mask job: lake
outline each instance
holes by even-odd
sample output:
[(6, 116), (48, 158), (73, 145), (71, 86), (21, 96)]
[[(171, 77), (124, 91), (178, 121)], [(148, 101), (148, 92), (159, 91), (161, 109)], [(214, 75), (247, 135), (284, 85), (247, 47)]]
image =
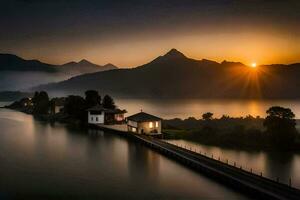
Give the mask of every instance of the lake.
[[(222, 198), (239, 199), (244, 197), (206, 178), (147, 148), (115, 135), (99, 131), (95, 133), (68, 128), (60, 124), (52, 125), (34, 120), (30, 115), (3, 109), (0, 112), (0, 156), (1, 160), (0, 171), (0, 193), (5, 194), (10, 194), (17, 191), (21, 194), (59, 194), (88, 196), (93, 195), (104, 197), (147, 199), (177, 199)], [(270, 106), (277, 105), (291, 108), (299, 120), (300, 116), (300, 101), (282, 101), (218, 100), (159, 100), (137, 99), (117, 99), (116, 104), (128, 111), (127, 116), (142, 110), (168, 119), (177, 117), (184, 118), (192, 116), (200, 118), (203, 113), (209, 111), (215, 113), (216, 118), (226, 114), (232, 116), (244, 116), (248, 114), (265, 116), (265, 112)], [(287, 183), (291, 176), (293, 186), (300, 188), (300, 155), (294, 153), (235, 150), (211, 146), (201, 145), (189, 141), (179, 140), (170, 140), (171, 143), (188, 147), (209, 155), (213, 154), (215, 158), (219, 157), (224, 161), (228, 159), (231, 164), (241, 165), (248, 170), (252, 169), (256, 173), (262, 172), (264, 176), (274, 179), (278, 177), (281, 182)]]
[(186, 118), (190, 117), (201, 118), (202, 114), (206, 112), (210, 112), (214, 113), (214, 117), (220, 117), (224, 114), (235, 117), (245, 116), (249, 114), (253, 116), (259, 116), (264, 117), (268, 108), (276, 105), (291, 108), (295, 114), (297, 119), (300, 119), (300, 100), (209, 100), (197, 99), (183, 100), (145, 99), (117, 99), (116, 102), (120, 107), (126, 109), (129, 115), (140, 111), (141, 109), (146, 112), (158, 115), (166, 119), (177, 118)]
[(105, 199), (232, 199), (249, 199), (242, 195), (211, 180), (142, 145), (119, 136), (101, 131), (78, 130), (61, 124), (51, 124), (35, 120), (32, 116), (6, 109), (0, 109), (0, 199), (16, 195), (25, 196), (49, 196), (53, 197), (62, 196), (70, 198), (77, 197), (88, 199), (95, 197)]

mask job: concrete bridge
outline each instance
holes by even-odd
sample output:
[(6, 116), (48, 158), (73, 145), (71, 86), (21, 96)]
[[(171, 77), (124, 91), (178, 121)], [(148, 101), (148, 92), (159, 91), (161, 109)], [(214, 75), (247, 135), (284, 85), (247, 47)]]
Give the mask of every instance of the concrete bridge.
[(123, 136), (128, 137), (142, 143), (151, 148), (193, 169), (217, 181), (222, 183), (226, 186), (230, 187), (248, 195), (256, 199), (289, 200), (300, 200), (300, 190), (297, 189), (285, 184), (267, 178), (244, 170), (240, 168), (230, 165), (195, 152), (163, 141), (158, 139), (147, 136), (128, 133), (128, 132), (113, 127), (102, 127), (98, 126), (98, 128), (108, 130)]

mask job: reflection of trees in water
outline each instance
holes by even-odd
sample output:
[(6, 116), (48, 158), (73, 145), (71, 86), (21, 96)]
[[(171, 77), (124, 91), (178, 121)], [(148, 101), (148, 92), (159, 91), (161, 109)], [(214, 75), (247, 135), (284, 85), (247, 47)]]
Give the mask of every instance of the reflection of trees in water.
[(105, 134), (103, 130), (89, 128), (87, 131), (88, 136), (87, 134), (86, 138), (87, 142), (86, 148), (87, 152), (87, 156), (91, 157), (95, 157), (95, 159), (97, 159), (102, 156), (99, 154), (109, 153), (109, 152), (105, 152), (104, 153), (103, 148), (105, 148), (109, 151), (113, 142), (113, 139), (111, 135), (107, 134)]
[(291, 152), (281, 152), (276, 151), (272, 152), (266, 152), (266, 154), (265, 167), (268, 178), (274, 179), (274, 180), (278, 177), (280, 181), (281, 182), (288, 183), (290, 177), (293, 177), (292, 170), (294, 158), (294, 154)]
[[(129, 175), (142, 180), (145, 181), (149, 181), (149, 184), (154, 184), (154, 182), (158, 179), (159, 173), (159, 155), (141, 144), (137, 143), (130, 143), (128, 146), (128, 165)], [(148, 186), (151, 187), (151, 185)]]

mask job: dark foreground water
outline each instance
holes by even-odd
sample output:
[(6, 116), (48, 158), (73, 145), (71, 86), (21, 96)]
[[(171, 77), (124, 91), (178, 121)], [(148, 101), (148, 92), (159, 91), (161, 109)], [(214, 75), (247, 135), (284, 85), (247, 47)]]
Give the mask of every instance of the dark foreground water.
[(110, 133), (87, 131), (80, 131), (67, 128), (63, 125), (58, 124), (52, 125), (34, 120), (31, 116), (10, 110), (0, 109), (0, 199), (7, 197), (35, 195), (58, 197), (58, 196), (77, 196), (87, 199), (95, 197), (105, 199), (228, 199), (246, 199), (245, 197), (167, 158), (141, 145)]

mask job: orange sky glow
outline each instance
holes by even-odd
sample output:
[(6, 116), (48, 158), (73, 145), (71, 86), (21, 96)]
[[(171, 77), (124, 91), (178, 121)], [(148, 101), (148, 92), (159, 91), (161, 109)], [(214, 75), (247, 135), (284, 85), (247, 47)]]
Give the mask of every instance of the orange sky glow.
[(224, 60), (242, 62), (247, 65), (251, 65), (254, 61), (259, 65), (264, 64), (283, 63), (285, 64), (299, 62), (300, 48), (300, 38), (287, 37), (285, 34), (237, 32), (239, 33), (220, 33), (208, 34), (194, 33), (174, 35), (172, 36), (164, 35), (160, 37), (146, 35), (138, 35), (134, 37), (129, 36), (126, 40), (122, 40), (124, 36), (117, 37), (104, 41), (93, 38), (90, 40), (81, 41), (80, 45), (74, 46), (66, 40), (62, 49), (57, 43), (50, 49), (48, 44), (44, 46), (40, 44), (39, 48), (34, 48), (25, 52), (19, 53), (26, 58), (37, 58), (49, 63), (60, 64), (73, 60), (87, 59), (95, 63), (101, 64), (112, 63), (121, 67), (133, 67), (141, 65), (150, 61), (156, 57), (165, 53), (172, 48), (176, 48), (190, 58), (199, 59), (208, 59), (220, 62)]
[(112, 63), (120, 67), (135, 67), (146, 63), (174, 48), (180, 51), (190, 58), (199, 59), (208, 59), (220, 62), (224, 60), (240, 62), (250, 66), (255, 61), (257, 65), (278, 63), (285, 64), (300, 62), (300, 28), (299, 24), (300, 14), (300, 2), (296, 0), (274, 1), (253, 0), (249, 1), (225, 1), (221, 0), (211, 1), (176, 0), (159, 2), (142, 0), (135, 3), (124, 1), (116, 3), (109, 1), (93, 1), (89, 3), (85, 1), (9, 1), (3, 4), (0, 9), (2, 16), (0, 23), (1, 30), (0, 37), (0, 52), (16, 54), (27, 59), (35, 59), (54, 64), (58, 64), (85, 59), (98, 64)]

